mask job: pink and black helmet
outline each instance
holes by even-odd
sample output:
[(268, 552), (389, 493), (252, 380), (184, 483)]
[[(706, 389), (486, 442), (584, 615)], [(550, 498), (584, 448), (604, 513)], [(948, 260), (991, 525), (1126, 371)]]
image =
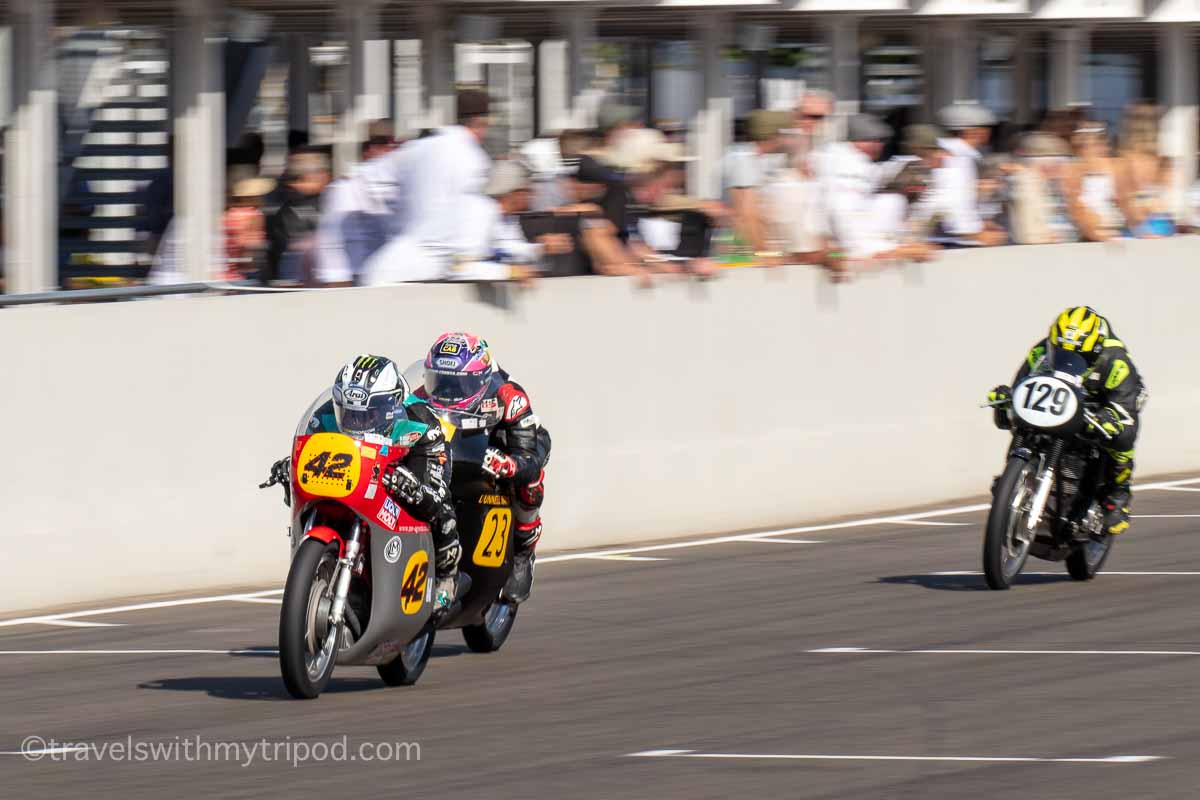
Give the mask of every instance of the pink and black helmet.
[(495, 365), (486, 341), (470, 333), (449, 332), (439, 336), (430, 350), (424, 362), (424, 381), (430, 404), (435, 406), (459, 411), (474, 412), (483, 400), (495, 370)]

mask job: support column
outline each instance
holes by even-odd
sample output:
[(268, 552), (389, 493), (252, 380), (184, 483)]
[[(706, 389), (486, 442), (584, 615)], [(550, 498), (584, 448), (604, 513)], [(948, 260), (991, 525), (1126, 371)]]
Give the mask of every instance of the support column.
[(590, 128), (595, 126), (600, 97), (593, 87), (595, 76), (596, 13), (594, 9), (583, 7), (562, 10), (558, 18), (566, 42), (567, 80), (572, 126), (578, 128)]
[(568, 73), (569, 73), (568, 44), (563, 40), (545, 40), (538, 45), (537, 71), (538, 121), (540, 135), (555, 134), (572, 126), (572, 120)]
[(731, 40), (733, 28), (730, 15), (726, 13), (702, 14), (694, 23), (698, 49), (698, 62), (701, 75), (703, 103), (689, 133), (689, 152), (697, 159), (689, 164), (689, 192), (703, 198), (719, 198), (721, 193), (721, 166), (724, 154), (732, 140), (733, 128), (733, 99), (725, 76), (722, 50)]
[(1090, 98), (1087, 68), (1089, 36), (1086, 27), (1062, 27), (1053, 30), (1050, 58), (1050, 104), (1052, 109), (1062, 109), (1076, 103), (1086, 103)]
[(289, 131), (309, 131), (311, 123), (310, 102), (314, 72), (311, 61), (310, 38), (305, 34), (294, 33), (287, 36), (288, 67), (289, 66), (287, 85), (288, 119)]
[[(0, 131), (8, 126), (9, 117), (11, 113), (12, 87), (12, 65), (11, 32), (8, 27), (0, 26)], [(0, 17), (0, 22), (7, 24), (7, 20)]]
[(972, 101), (977, 99), (976, 80), (978, 55), (974, 28), (968, 19), (954, 19), (945, 21), (941, 30), (943, 48), (949, 59), (946, 63), (948, 83), (947, 88), (947, 103)]
[(390, 48), (387, 41), (379, 40), (379, 0), (355, 0), (341, 4), (341, 26), (347, 45), (348, 62), (343, 74), (343, 92), (347, 103), (342, 112), (335, 152), (335, 171), (342, 175), (359, 160), (361, 143), (365, 137), (368, 122), (388, 116), (390, 88)]
[(1188, 190), (1195, 179), (1197, 171), (1197, 137), (1198, 115), (1196, 42), (1191, 28), (1185, 24), (1165, 24), (1159, 31), (1159, 62), (1160, 97), (1166, 112), (1162, 122), (1160, 147), (1163, 154), (1171, 158), (1174, 166), (1174, 185), (1170, 187), (1170, 206), (1180, 220), (1186, 220), (1189, 212), (1187, 205)]
[(419, 6), (419, 26), (421, 41), (422, 82), (425, 89), (426, 123), (427, 127), (437, 127), (452, 124), (456, 118), (456, 101), (454, 87), (454, 52), (444, 8), (439, 4), (430, 2)]
[(1013, 55), (1014, 63), (1013, 76), (1014, 122), (1020, 126), (1033, 122), (1033, 89), (1032, 50), (1033, 38), (1030, 31), (1026, 29), (1019, 29), (1015, 34)]
[(224, 9), (220, 0), (177, 0), (176, 35), (172, 69), (176, 79), (175, 118), (174, 191), (175, 213), (173, 228), (176, 239), (180, 272), (189, 281), (210, 280), (216, 275), (224, 255), (221, 216), (224, 208), (225, 156), (224, 92), (222, 28)]
[[(51, 0), (10, 0), (12, 67), (12, 115), (5, 146), (5, 288), (7, 293), (30, 293), (53, 290), (57, 285), (58, 131), (54, 46), (52, 32), (55, 3)], [(9, 70), (6, 63), (0, 69)]]
[(830, 86), (836, 98), (836, 112), (841, 118), (858, 112), (860, 105), (861, 60), (858, 36), (858, 18), (851, 16), (838, 16), (826, 20), (826, 32), (830, 50)]

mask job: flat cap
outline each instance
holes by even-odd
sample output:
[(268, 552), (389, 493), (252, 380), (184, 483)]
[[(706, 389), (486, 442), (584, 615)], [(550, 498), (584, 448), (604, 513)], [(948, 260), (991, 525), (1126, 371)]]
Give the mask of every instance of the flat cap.
[(912, 154), (916, 151), (938, 149), (940, 146), (938, 142), (940, 135), (938, 130), (935, 126), (927, 124), (913, 124), (905, 127), (903, 131), (903, 148), (907, 154)]
[(792, 123), (792, 114), (787, 111), (769, 111), (760, 109), (750, 113), (747, 122), (747, 132), (750, 139), (759, 142), (769, 140), (777, 136), (784, 130), (790, 127)]
[(883, 141), (891, 138), (893, 132), (892, 128), (871, 114), (855, 114), (849, 118), (847, 126), (847, 140), (852, 142), (867, 141)]
[(526, 169), (516, 161), (510, 159), (495, 162), (488, 182), (484, 192), (490, 197), (499, 197), (526, 188), (529, 183), (529, 175)]
[(990, 110), (976, 102), (957, 102), (943, 108), (939, 113), (939, 121), (943, 127), (952, 131), (956, 131), (974, 128), (990, 127), (996, 124), (996, 119)]

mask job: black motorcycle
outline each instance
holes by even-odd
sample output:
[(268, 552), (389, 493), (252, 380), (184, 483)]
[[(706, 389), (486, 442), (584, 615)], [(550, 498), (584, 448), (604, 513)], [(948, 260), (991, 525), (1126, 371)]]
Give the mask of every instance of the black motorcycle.
[(995, 590), (1009, 589), (1030, 555), (1050, 561), (1066, 561), (1068, 573), (1076, 580), (1090, 580), (1100, 571), (1112, 548), (1112, 538), (1104, 529), (1100, 491), (1103, 487), (1103, 452), (1097, 438), (1111, 438), (1102, 428), (1094, 410), (1087, 406), (1083, 383), (1090, 369), (1079, 354), (1055, 349), (1048, 353), (1040, 367), (1015, 386), (1010, 398), (989, 405), (1008, 417), (1014, 433), (1005, 470), (994, 484), (992, 506), (987, 523), (983, 552), (984, 572), (988, 586)]

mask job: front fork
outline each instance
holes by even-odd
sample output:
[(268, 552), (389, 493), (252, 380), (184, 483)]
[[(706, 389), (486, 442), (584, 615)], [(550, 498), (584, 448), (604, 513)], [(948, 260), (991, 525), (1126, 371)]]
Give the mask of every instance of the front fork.
[(1041, 521), (1051, 492), (1054, 487), (1057, 463), (1062, 454), (1063, 446), (1062, 441), (1055, 441), (1050, 448), (1041, 464), (1041, 470), (1038, 476), (1036, 489), (1025, 522), (1026, 531), (1032, 540), (1033, 535)]
[(361, 549), (361, 540), (363, 525), (361, 521), (356, 520), (346, 541), (344, 554), (338, 561), (333, 583), (334, 589), (328, 624), (328, 633), (322, 649), (332, 653), (336, 647), (338, 635), (343, 626), (350, 584), (354, 571), (354, 567)]

